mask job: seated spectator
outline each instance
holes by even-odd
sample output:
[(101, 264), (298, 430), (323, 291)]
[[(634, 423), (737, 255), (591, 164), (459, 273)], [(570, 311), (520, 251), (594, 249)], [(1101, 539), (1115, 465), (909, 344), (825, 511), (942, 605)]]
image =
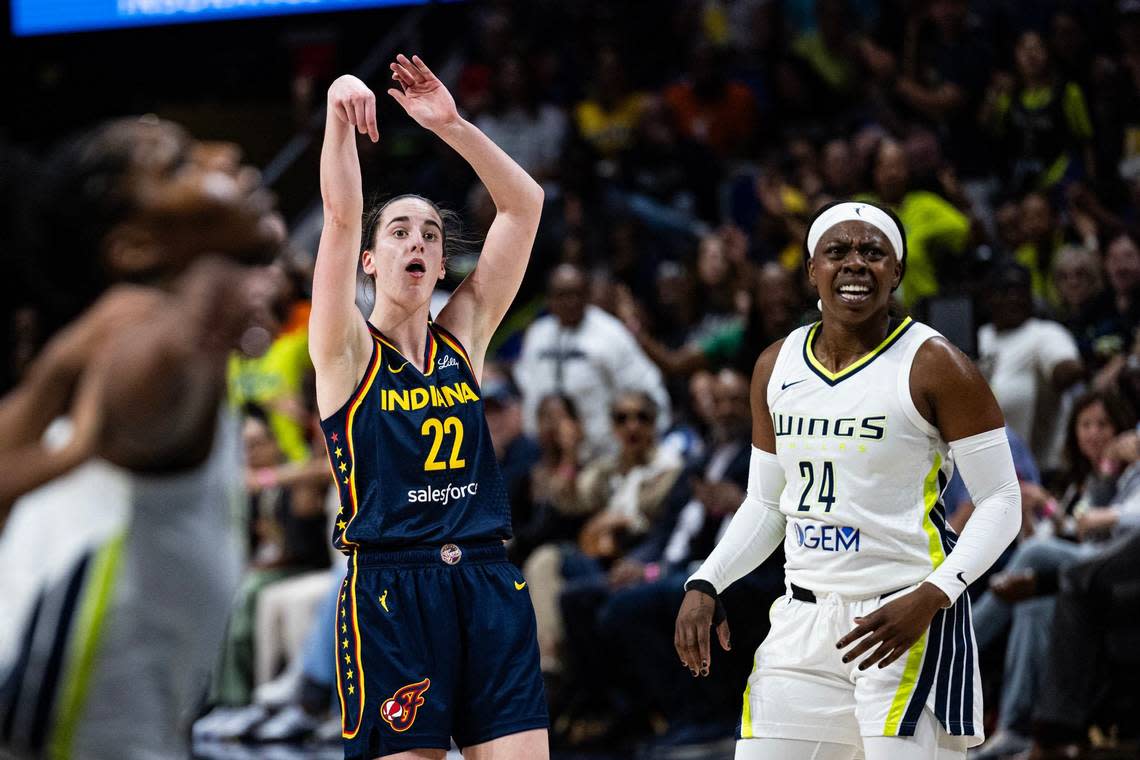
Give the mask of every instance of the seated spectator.
[(814, 0), (816, 28), (797, 36), (790, 48), (802, 81), (801, 89), (817, 94), (812, 97), (814, 103), (813, 112), (820, 113), (824, 103), (841, 110), (854, 105), (864, 90), (865, 74), (864, 60), (859, 49), (857, 24), (847, 0)]
[[(766, 583), (746, 583), (748, 595), (729, 603), (747, 600), (739, 622), (740, 655), (717, 655), (719, 671), (714, 679), (694, 681), (684, 669), (676, 667), (667, 625), (679, 605), (689, 565), (708, 554), (743, 499), (747, 481), (751, 431), (748, 379), (728, 369), (716, 375), (712, 390), (713, 412), (708, 455), (674, 483), (649, 533), (605, 572), (585, 567), (568, 579), (559, 601), (566, 629), (566, 665), (576, 676), (569, 688), (581, 698), (563, 697), (562, 724), (567, 725), (566, 739), (572, 744), (600, 733), (610, 747), (632, 728), (647, 723), (651, 714), (664, 721), (673, 743), (722, 736), (738, 718), (739, 703), (735, 686), (751, 666), (749, 644), (763, 636), (765, 599), (773, 599), (783, 591), (782, 564), (765, 563), (765, 571), (753, 575), (766, 578)], [(616, 647), (611, 657), (597, 657), (599, 650)]]
[(760, 352), (774, 341), (783, 337), (798, 324), (803, 307), (793, 274), (777, 263), (770, 262), (760, 268), (755, 277), (755, 286), (748, 295), (749, 308), (745, 319), (726, 321), (717, 329), (692, 337), (676, 348), (670, 348), (655, 337), (661, 331), (648, 329), (636, 311), (622, 311), (623, 320), (648, 355), (668, 376), (688, 376), (699, 370), (729, 367), (749, 375)]
[(558, 598), (567, 579), (601, 573), (624, 555), (635, 541), (645, 535), (662, 512), (665, 498), (681, 473), (683, 461), (673, 448), (659, 445), (655, 427), (657, 412), (653, 399), (643, 392), (628, 391), (618, 394), (611, 407), (612, 434), (619, 444), (617, 453), (602, 456), (584, 469), (577, 479), (574, 510), (586, 520), (577, 537), (577, 544), (546, 545), (534, 551), (524, 568), (538, 619), (538, 636), (544, 671), (560, 671), (564, 628)]
[(328, 479), (326, 474), (322, 483), (301, 482), (285, 488), (265, 475), (282, 462), (284, 456), (270, 429), (267, 414), (259, 407), (247, 404), (243, 432), (250, 486), (250, 555), (249, 567), (241, 583), (230, 619), (222, 659), (212, 691), (212, 703), (236, 708), (248, 704), (252, 694), (254, 671), (254, 613), (258, 594), (265, 586), (299, 573), (327, 567), (329, 563), (324, 505), (324, 494)]
[(584, 513), (592, 516), (580, 535), (580, 543), (587, 554), (600, 559), (611, 559), (621, 550), (622, 535), (638, 536), (645, 533), (653, 519), (658, 515), (663, 497), (679, 473), (681, 463), (673, 450), (657, 446), (655, 430), (657, 410), (654, 400), (642, 391), (620, 393), (611, 407), (611, 420), (619, 448), (616, 454), (598, 460), (584, 469), (579, 478), (577, 486), (580, 507)]
[(746, 154), (757, 117), (755, 99), (748, 87), (742, 83), (729, 78), (726, 63), (727, 51), (702, 42), (694, 50), (689, 70), (691, 77), (667, 87), (663, 95), (682, 134), (688, 138), (706, 146), (721, 159), (740, 157)]
[(995, 76), (983, 107), (983, 119), (1000, 145), (999, 156), (1005, 156), (1004, 177), (1009, 191), (1019, 193), (1031, 190), (1048, 190), (1064, 181), (1094, 175), (1092, 144), (1093, 130), (1083, 91), (1077, 83), (1060, 79), (1052, 72), (1048, 48), (1039, 31), (1029, 30), (1022, 33), (1016, 43), (1014, 54), (1016, 78), (1000, 72)]
[(1105, 251), (1105, 271), (1115, 307), (1115, 315), (1122, 325), (1134, 328), (1140, 321), (1140, 242), (1133, 233), (1121, 233), (1111, 240)]
[(1076, 245), (1069, 245), (1059, 249), (1053, 269), (1053, 277), (1059, 301), (1058, 316), (1061, 322), (1075, 337), (1084, 364), (1092, 372), (1097, 372), (1115, 357), (1128, 354), (1130, 332), (1117, 317), (1110, 292), (1105, 288), (1101, 259), (1096, 251)]
[(914, 55), (903, 55), (903, 68), (895, 83), (894, 94), (905, 106), (908, 112), (936, 129), (945, 143), (946, 151), (954, 166), (963, 176), (974, 177), (987, 173), (989, 156), (981, 139), (976, 117), (989, 75), (992, 55), (987, 39), (988, 35), (976, 15), (971, 13), (969, 0), (940, 0), (910, 12), (921, 15), (918, 19), (907, 24), (905, 46), (913, 46)]
[(718, 217), (717, 185), (719, 174), (715, 158), (707, 147), (680, 132), (666, 103), (660, 98), (646, 98), (636, 126), (635, 138), (620, 155), (618, 181), (627, 194), (630, 211), (639, 214), (647, 224), (690, 232), (697, 228), (715, 223)]
[(880, 143), (873, 160), (872, 177), (874, 192), (861, 198), (887, 205), (898, 214), (906, 230), (907, 263), (903, 281), (897, 294), (908, 308), (923, 299), (938, 295), (940, 290), (939, 269), (948, 266), (964, 252), (969, 238), (971, 226), (970, 219), (945, 199), (931, 192), (911, 188), (909, 162), (902, 145), (888, 139)]
[(1002, 409), (1006, 422), (1028, 445), (1038, 466), (1046, 472), (1056, 468), (1055, 444), (1058, 426), (1065, 422), (1058, 413), (1058, 399), (1063, 392), (1082, 379), (1084, 371), (1076, 344), (1071, 334), (1058, 323), (1033, 317), (1030, 271), (1018, 264), (1008, 263), (1000, 266), (991, 273), (987, 286), (991, 322), (978, 329), (979, 367), (986, 376)]
[(991, 578), (991, 590), (981, 596), (974, 609), (974, 627), (979, 649), (986, 649), (1012, 623), (1007, 647), (998, 730), (978, 757), (996, 758), (1029, 748), (1027, 733), (1048, 643), (1048, 623), (1052, 615), (1058, 572), (1066, 566), (1099, 553), (1110, 538), (1140, 525), (1140, 477), (1127, 476), (1127, 489), (1118, 489), (1118, 474), (1125, 463), (1115, 459), (1111, 445), (1115, 437), (1135, 426), (1135, 415), (1114, 395), (1094, 391), (1078, 400), (1068, 436), (1071, 486), (1059, 504), (1039, 487), (1025, 487), (1025, 508), (1039, 517), (1049, 517), (1053, 530), (1039, 530), (1037, 536), (1018, 545), (1004, 572)]
[(1131, 530), (1098, 556), (1076, 563), (1063, 571), (1051, 627), (1049, 653), (1038, 700), (1034, 710), (1034, 748), (1030, 757), (1084, 758), (1091, 724), (1101, 715), (1106, 692), (1132, 692), (1135, 684), (1135, 659), (1130, 657), (1125, 663), (1117, 663), (1121, 646), (1113, 647), (1109, 638), (1135, 628), (1134, 618), (1119, 615), (1122, 603), (1133, 609), (1140, 601), (1136, 595), (1140, 585), (1140, 530)]
[(1064, 236), (1059, 226), (1057, 215), (1049, 198), (1044, 193), (1030, 192), (1019, 203), (1019, 224), (1022, 241), (1014, 251), (1013, 256), (1016, 261), (1027, 268), (1031, 274), (1033, 295), (1037, 302), (1044, 307), (1056, 307), (1059, 303), (1059, 298), (1054, 286), (1053, 270), (1057, 253), (1063, 244)]
[(507, 374), (495, 364), (484, 367), (481, 389), (487, 423), (496, 457), (512, 510), (512, 526), (526, 525), (532, 518), (533, 504), (529, 497), (531, 471), (541, 457), (540, 443), (523, 431), (520, 394)]
[(615, 445), (608, 417), (610, 406), (618, 394), (628, 391), (643, 391), (651, 397), (658, 411), (656, 417), (659, 430), (664, 433), (670, 423), (669, 400), (660, 372), (639, 347), (634, 338), (620, 321), (596, 306), (587, 304), (587, 278), (581, 268), (563, 263), (552, 272), (548, 287), (549, 314), (535, 320), (526, 331), (514, 374), (523, 398), (524, 427), (530, 435), (537, 431), (537, 407), (540, 400), (551, 394), (565, 394), (574, 401), (581, 416), (587, 450), (591, 454), (612, 451)]
[(266, 411), (274, 438), (289, 461), (303, 462), (309, 459), (308, 420), (303, 398), (306, 383), (311, 377), (313, 369), (308, 352), (308, 322), (311, 305), (301, 294), (305, 291), (301, 280), (311, 280), (311, 274), (299, 271), (296, 267), (276, 267), (272, 270), (276, 275), (282, 290), (279, 318), (283, 327), (263, 355), (251, 357), (234, 354), (229, 361), (227, 377), (229, 401), (239, 408), (250, 402)]
[(562, 109), (552, 104), (540, 101), (534, 86), (529, 68), (519, 56), (512, 55), (497, 63), (489, 104), (474, 122), (480, 129), (538, 181), (546, 186), (557, 179), (562, 146), (568, 131), (568, 121)]
[(549, 395), (539, 403), (537, 441), (539, 448), (539, 460), (530, 468), (525, 481), (525, 491), (521, 497), (529, 509), (524, 518), (512, 523), (514, 536), (508, 546), (510, 560), (521, 568), (534, 549), (545, 543), (574, 540), (584, 521), (578, 508), (577, 479), (583, 465), (583, 431), (574, 402), (564, 395)]
[(628, 85), (625, 68), (617, 47), (606, 45), (599, 50), (596, 57), (595, 79), (587, 86), (588, 94), (587, 98), (578, 103), (574, 112), (575, 124), (580, 135), (598, 155), (606, 159), (617, 159), (621, 152), (633, 146), (635, 131), (648, 97), (643, 93), (631, 90)]

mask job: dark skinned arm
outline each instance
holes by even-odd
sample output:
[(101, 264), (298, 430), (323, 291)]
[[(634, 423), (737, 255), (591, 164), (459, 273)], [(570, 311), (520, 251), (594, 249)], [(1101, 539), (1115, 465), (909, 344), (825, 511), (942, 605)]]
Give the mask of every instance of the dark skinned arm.
[[(990, 388), (974, 364), (948, 341), (940, 337), (928, 340), (917, 352), (911, 373), (910, 388), (915, 405), (922, 417), (936, 427), (945, 441), (955, 441), (1004, 427), (1004, 419)], [(842, 658), (845, 663), (871, 652), (858, 666), (864, 670), (876, 664), (883, 669), (904, 654), (927, 631), (937, 610), (949, 605), (950, 600), (942, 590), (928, 582), (922, 582), (916, 589), (885, 604), (869, 615), (855, 619), (855, 627), (837, 642), (837, 648), (843, 649), (858, 641)]]
[[(710, 636), (716, 605), (716, 599), (701, 591), (693, 589), (686, 592), (676, 619), (674, 644), (681, 661), (695, 675), (708, 675), (710, 658)], [(771, 454), (775, 453), (776, 443), (767, 401), (767, 388), (783, 339), (768, 347), (757, 360), (751, 381), (752, 441), (753, 446)], [(717, 625), (717, 635), (721, 646), (726, 652), (730, 647), (730, 633), (727, 618)]]

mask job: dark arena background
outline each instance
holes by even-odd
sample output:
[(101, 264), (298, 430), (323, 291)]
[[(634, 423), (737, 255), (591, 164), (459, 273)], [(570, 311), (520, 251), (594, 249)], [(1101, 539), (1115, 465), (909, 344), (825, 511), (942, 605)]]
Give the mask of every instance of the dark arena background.
[[(768, 608), (785, 592), (782, 549), (723, 594), (734, 646), (713, 650), (710, 676), (695, 678), (679, 664), (672, 637), (685, 579), (711, 551), (746, 493), (750, 433), (749, 379), (762, 349), (821, 316), (805, 272), (804, 234), (816, 209), (845, 197), (893, 208), (906, 228), (907, 269), (891, 309), (935, 327), (979, 366), (1004, 413), (1022, 495), (1022, 535), (971, 589), (989, 738), (969, 758), (1140, 757), (1140, 439), (1140, 0), (125, 0), (8, 0), (0, 10), (0, 59), (5, 103), (0, 121), (0, 309), (4, 338), (0, 409), (0, 758), (342, 758), (332, 624), (345, 558), (328, 543), (340, 506), (318, 413), (307, 335), (313, 267), (323, 222), (319, 170), (327, 90), (340, 74), (355, 74), (376, 92), (379, 142), (358, 139), (365, 201), (416, 192), (463, 216), (464, 242), (433, 297), (433, 314), (474, 265), (496, 207), (470, 167), (385, 95), (396, 54), (420, 55), (452, 93), (459, 110), (543, 186), (546, 203), (524, 282), (489, 349), (479, 392), (510, 501), (514, 536), (506, 545), (533, 598), (554, 758), (732, 758), (752, 656), (769, 629)], [(961, 533), (975, 506), (958, 477), (939, 494), (950, 525)], [(170, 732), (163, 755), (136, 748), (132, 731), (153, 724)], [(259, 215), (252, 233), (234, 205), (234, 185)], [(151, 684), (178, 684), (178, 699)]]

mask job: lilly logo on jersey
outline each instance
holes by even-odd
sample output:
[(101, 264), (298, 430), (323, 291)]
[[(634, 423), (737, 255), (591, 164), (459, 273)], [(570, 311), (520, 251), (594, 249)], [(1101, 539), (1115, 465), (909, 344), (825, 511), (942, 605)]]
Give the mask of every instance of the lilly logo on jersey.
[(433, 503), (445, 506), (452, 501), (476, 495), (479, 485), (477, 481), (462, 485), (449, 484), (440, 488), (430, 487), (419, 489), (413, 489), (406, 492), (409, 503)]
[(853, 438), (868, 440), (880, 440), (884, 438), (887, 419), (885, 415), (870, 416), (859, 419), (854, 417), (833, 419), (821, 417), (810, 417), (794, 414), (772, 413), (773, 423), (776, 437), (791, 436)]
[(425, 678), (419, 682), (403, 686), (394, 693), (392, 697), (383, 702), (380, 709), (381, 716), (395, 732), (404, 732), (411, 728), (417, 716), (418, 709), (425, 701), (423, 694), (430, 688), (430, 678)]
[(437, 366), (440, 371), (452, 367), (458, 367), (458, 362), (456, 358), (452, 356), (445, 356), (437, 359)]
[(795, 529), (798, 546), (809, 549), (817, 549), (830, 552), (853, 551), (858, 552), (860, 548), (860, 529), (847, 526), (824, 525), (810, 524), (802, 525), (796, 522)]
[(422, 387), (399, 390), (387, 388), (381, 390), (381, 411), (415, 411), (429, 406), (438, 407), (451, 407), (455, 405), (478, 401), (479, 398), (466, 381), (447, 385)]

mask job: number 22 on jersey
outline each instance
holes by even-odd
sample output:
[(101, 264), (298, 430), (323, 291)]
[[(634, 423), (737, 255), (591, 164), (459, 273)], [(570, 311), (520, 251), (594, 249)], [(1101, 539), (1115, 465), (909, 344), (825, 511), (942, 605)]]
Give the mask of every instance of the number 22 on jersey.
[[(421, 430), (421, 435), (432, 438), (429, 452), (424, 464), (424, 471), (436, 471), (448, 469), (463, 469), (466, 465), (465, 459), (459, 457), (464, 434), (463, 425), (459, 418), (451, 416), (441, 420), (434, 418), (429, 418), (424, 421)], [(446, 437), (451, 437), (450, 458), (445, 462), (438, 459), (444, 441)]]

